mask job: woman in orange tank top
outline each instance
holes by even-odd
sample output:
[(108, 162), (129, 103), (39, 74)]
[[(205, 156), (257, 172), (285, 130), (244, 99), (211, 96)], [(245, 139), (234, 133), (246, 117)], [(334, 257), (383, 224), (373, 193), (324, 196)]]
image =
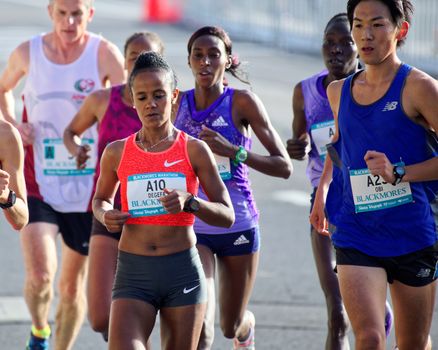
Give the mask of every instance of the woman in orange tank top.
[[(145, 52), (138, 57), (129, 79), (134, 104), (142, 124), (141, 130), (126, 139), (113, 142), (106, 147), (101, 160), (101, 171), (93, 201), (93, 211), (96, 218), (112, 232), (122, 231), (119, 247), (118, 264), (113, 292), (109, 333), (109, 349), (138, 349), (138, 340), (144, 349), (151, 333), (159, 310), (163, 349), (197, 349), (206, 305), (206, 291), (205, 278), (196, 247), (196, 238), (192, 227), (195, 216), (211, 225), (230, 227), (234, 221), (234, 213), (228, 193), (218, 173), (212, 153), (204, 142), (193, 138), (174, 128), (170, 118), (172, 105), (176, 101), (178, 92), (173, 71), (164, 59), (157, 53)], [(119, 210), (113, 208), (113, 199), (120, 182), (123, 209)], [(209, 197), (209, 202), (196, 198), (198, 180)]]

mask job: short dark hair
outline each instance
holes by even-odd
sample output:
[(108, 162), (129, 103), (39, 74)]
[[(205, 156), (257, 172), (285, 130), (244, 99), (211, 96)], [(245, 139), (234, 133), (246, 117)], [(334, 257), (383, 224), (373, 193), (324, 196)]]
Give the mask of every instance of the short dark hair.
[[(377, 0), (387, 6), (389, 10), (391, 15), (392, 21), (399, 29), (404, 21), (411, 23), (412, 17), (414, 11), (414, 7), (410, 0)], [(354, 11), (356, 7), (360, 2), (365, 0), (348, 0), (347, 7), (347, 13), (351, 28), (353, 25), (353, 19)], [(404, 45), (404, 38), (398, 41), (397, 46)]]
[(159, 35), (153, 32), (143, 31), (145, 32), (138, 32), (134, 33), (126, 39), (124, 46), (124, 55), (126, 56), (127, 51), (130, 44), (138, 38), (142, 37), (153, 43), (157, 44), (158, 48), (158, 53), (162, 55), (164, 54), (164, 44)]
[(162, 70), (168, 75), (171, 85), (171, 89), (174, 90), (177, 85), (177, 79), (175, 74), (172, 68), (162, 56), (158, 53), (150, 51), (144, 51), (138, 56), (135, 62), (134, 67), (129, 77), (128, 82), (130, 89), (132, 89), (133, 82), (135, 78), (140, 72), (148, 70), (154, 71), (158, 71)]
[(324, 30), (324, 32), (325, 34), (327, 30), (330, 25), (337, 22), (347, 22), (350, 28), (351, 28), (351, 24), (350, 26), (349, 21), (347, 14), (348, 13), (342, 12), (344, 13), (339, 13), (335, 15), (329, 19)]
[(188, 54), (190, 55), (193, 44), (195, 40), (202, 36), (209, 35), (218, 37), (224, 44), (226, 53), (231, 56), (231, 65), (224, 70), (230, 73), (236, 78), (244, 83), (249, 84), (247, 77), (248, 74), (240, 68), (241, 63), (238, 56), (232, 54), (232, 42), (227, 32), (223, 28), (215, 26), (204, 26), (194, 32), (190, 38), (187, 45)]

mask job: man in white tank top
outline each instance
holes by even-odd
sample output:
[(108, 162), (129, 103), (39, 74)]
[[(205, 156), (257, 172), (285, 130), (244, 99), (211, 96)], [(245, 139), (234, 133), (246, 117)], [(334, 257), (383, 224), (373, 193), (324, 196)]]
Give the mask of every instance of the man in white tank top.
[[(26, 349), (48, 349), (51, 330), (48, 323), (48, 314), (53, 295), (53, 283), (57, 266), (56, 239), (58, 233), (62, 234), (62, 257), (59, 284), (59, 302), (56, 314), (55, 350), (71, 349), (82, 324), (86, 309), (84, 288), (87, 266), (88, 243), (91, 227), (91, 211), (89, 206), (95, 162), (96, 129), (91, 130), (82, 136), (84, 147), (91, 147), (92, 155), (84, 169), (76, 169), (75, 162), (65, 148), (62, 141), (63, 132), (88, 94), (103, 87), (122, 83), (125, 79), (122, 54), (115, 45), (100, 37), (87, 31), (87, 26), (94, 14), (93, 0), (49, 0), (48, 10), (54, 29), (46, 34), (36, 36), (18, 46), (12, 53), (0, 79), (0, 109), (6, 120), (17, 127), (26, 146), (25, 171), (29, 210), (29, 224), (20, 231), (26, 271), (24, 294), (32, 319), (32, 330)], [(23, 91), (24, 107), (22, 124), (15, 119), (12, 91), (24, 76), (27, 80)]]

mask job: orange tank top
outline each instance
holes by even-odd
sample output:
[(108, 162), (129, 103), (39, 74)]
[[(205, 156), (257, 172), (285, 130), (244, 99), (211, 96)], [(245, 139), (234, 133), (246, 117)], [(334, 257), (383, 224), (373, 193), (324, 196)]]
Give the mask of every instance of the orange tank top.
[(126, 139), (120, 163), (117, 172), (120, 183), (121, 203), (122, 211), (131, 213), (131, 217), (127, 220), (125, 224), (138, 224), (172, 226), (188, 226), (193, 225), (195, 217), (192, 213), (181, 212), (177, 214), (170, 214), (166, 212), (158, 198), (164, 195), (163, 188), (182, 190), (196, 195), (198, 191), (198, 179), (191, 165), (187, 150), (187, 136), (184, 132), (179, 131), (173, 145), (165, 151), (155, 153), (143, 151), (135, 142), (136, 133)]

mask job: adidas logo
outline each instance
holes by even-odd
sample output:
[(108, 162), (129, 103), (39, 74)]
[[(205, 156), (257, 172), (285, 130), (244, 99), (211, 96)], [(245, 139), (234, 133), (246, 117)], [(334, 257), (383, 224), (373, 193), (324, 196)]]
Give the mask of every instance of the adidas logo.
[(239, 245), (246, 244), (250, 243), (248, 239), (242, 234), (239, 238), (237, 238), (233, 244), (236, 246)]
[(396, 101), (392, 101), (394, 102), (387, 102), (383, 110), (382, 111), (382, 112), (391, 111), (395, 110), (397, 108), (398, 102)]
[(215, 127), (222, 127), (229, 126), (229, 125), (225, 120), (223, 117), (224, 116), (220, 116), (215, 120), (213, 121), (212, 126)]

